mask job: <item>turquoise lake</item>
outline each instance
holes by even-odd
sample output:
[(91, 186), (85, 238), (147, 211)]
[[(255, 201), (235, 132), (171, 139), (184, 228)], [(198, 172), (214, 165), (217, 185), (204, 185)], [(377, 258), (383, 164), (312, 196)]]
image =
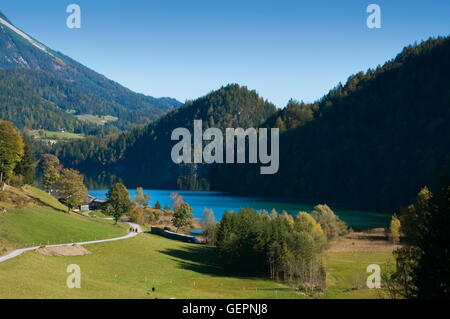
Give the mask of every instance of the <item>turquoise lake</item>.
[[(250, 207), (259, 210), (265, 209), (270, 212), (273, 208), (280, 212), (284, 210), (292, 214), (302, 211), (311, 212), (314, 205), (309, 205), (276, 199), (253, 197), (243, 197), (233, 196), (226, 193), (203, 191), (182, 191), (160, 190), (145, 190), (144, 192), (152, 197), (150, 204), (152, 207), (158, 200), (163, 207), (167, 204), (171, 206), (171, 201), (170, 194), (177, 191), (183, 198), (193, 209), (193, 213), (196, 218), (201, 218), (204, 208), (212, 209), (217, 220), (220, 220), (225, 211), (230, 210), (238, 211), (241, 208), (246, 208)], [(348, 210), (341, 207), (334, 207), (330, 205), (335, 213), (350, 226), (356, 229), (369, 228), (388, 227), (390, 220), (390, 215), (364, 211)], [(90, 190), (88, 193), (96, 198), (106, 198), (107, 190)], [(129, 190), (130, 196), (133, 200), (135, 194), (135, 190)]]

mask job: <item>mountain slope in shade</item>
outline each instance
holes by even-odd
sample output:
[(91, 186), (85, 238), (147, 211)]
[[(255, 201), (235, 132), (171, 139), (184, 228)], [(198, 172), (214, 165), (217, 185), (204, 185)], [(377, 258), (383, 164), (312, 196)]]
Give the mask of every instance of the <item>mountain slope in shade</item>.
[(59, 52), (54, 51), (34, 39), (12, 24), (4, 15), (0, 14), (0, 68), (28, 83), (45, 100), (52, 103), (74, 115), (89, 114), (103, 116), (109, 115), (120, 118), (113, 125), (123, 128), (127, 128), (134, 124), (143, 123), (157, 118), (166, 112), (181, 105), (181, 103), (172, 98), (155, 98), (134, 92), (84, 66)]
[(171, 159), (171, 149), (175, 142), (171, 141), (171, 135), (173, 130), (180, 127), (188, 128), (191, 132), (195, 120), (203, 120), (203, 128), (214, 127), (224, 130), (229, 127), (257, 127), (276, 112), (276, 107), (262, 98), (255, 92), (236, 84), (232, 84), (221, 88), (193, 101), (188, 101), (181, 107), (165, 115), (145, 128), (124, 133), (108, 140), (97, 138), (87, 139), (83, 141), (74, 141), (48, 150), (54, 152), (63, 162), (67, 166), (74, 167), (82, 171), (92, 183), (91, 187), (109, 186), (110, 182), (119, 179), (123, 181), (130, 187), (141, 186), (151, 188), (158, 188), (171, 189), (177, 188), (208, 189), (208, 172), (211, 165), (178, 165), (173, 163)]
[(401, 206), (411, 204), (422, 187), (427, 186), (433, 189), (441, 175), (450, 174), (450, 37), (429, 40), (417, 45), (407, 47), (396, 58), (373, 70), (351, 76), (345, 85), (339, 85), (317, 103), (293, 105), (277, 113), (264, 126), (278, 126), (282, 132), (280, 139), (280, 169), (277, 175), (260, 175), (258, 165), (222, 165), (215, 170), (210, 178), (213, 189), (249, 195), (285, 197), (316, 202), (339, 203), (358, 208), (393, 213)]

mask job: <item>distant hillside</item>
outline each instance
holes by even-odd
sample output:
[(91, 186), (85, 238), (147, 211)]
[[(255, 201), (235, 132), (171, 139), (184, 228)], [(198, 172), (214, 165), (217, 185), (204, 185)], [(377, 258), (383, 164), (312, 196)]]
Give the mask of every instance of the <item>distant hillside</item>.
[(42, 98), (36, 91), (34, 87), (28, 82), (6, 71), (0, 70), (0, 119), (14, 122), (14, 125), (19, 128), (44, 128), (55, 131), (64, 128), (69, 131), (88, 131), (89, 127), (78, 120), (63, 110), (55, 104)]
[(203, 128), (214, 127), (223, 129), (229, 127), (256, 127), (260, 125), (270, 116), (276, 112), (276, 106), (262, 99), (256, 92), (237, 85), (228, 85), (194, 101), (190, 101), (178, 109), (164, 116), (158, 121), (144, 128), (136, 129), (132, 132), (121, 134), (109, 139), (92, 138), (81, 141), (74, 141), (48, 150), (59, 156), (65, 165), (75, 167), (80, 170), (93, 180), (91, 185), (108, 185), (112, 180), (120, 179), (126, 182), (128, 186), (142, 186), (147, 187), (209, 189), (208, 177), (210, 165), (175, 165), (171, 159), (171, 149), (174, 144), (171, 140), (171, 133), (175, 128), (184, 127), (192, 130), (194, 120), (203, 120)]
[[(168, 114), (152, 125), (108, 140), (93, 139), (62, 145), (54, 150), (67, 166), (73, 166), (83, 171), (94, 185), (108, 186), (113, 180), (122, 179), (129, 187), (209, 189), (225, 191), (246, 195), (292, 198), (301, 201), (323, 202), (352, 206), (356, 208), (391, 212), (412, 201), (420, 188), (426, 185), (432, 187), (440, 174), (450, 171), (450, 37), (434, 39), (406, 48), (396, 58), (373, 70), (351, 76), (345, 85), (339, 84), (317, 103), (309, 104), (293, 101), (283, 110), (276, 111), (273, 105), (264, 101), (253, 92), (235, 85), (223, 88), (193, 102), (189, 102), (179, 109)], [(203, 119), (206, 127), (279, 127), (281, 132), (280, 143), (280, 169), (277, 175), (260, 175), (260, 165), (174, 165), (169, 157), (173, 143), (170, 139), (171, 131), (177, 127), (191, 128), (194, 119)]]
[(430, 40), (415, 46), (409, 46), (393, 60), (374, 70), (352, 76), (345, 85), (339, 85), (320, 101), (314, 104), (293, 103), (270, 118), (264, 126), (272, 127), (277, 126), (283, 131), (280, 142), (280, 172), (275, 175), (260, 176), (258, 167), (250, 165), (223, 165), (216, 167), (210, 179), (213, 189), (245, 194), (289, 197), (299, 199), (348, 204), (361, 208), (394, 212), (398, 207), (412, 202), (420, 188), (426, 185), (432, 187), (442, 173), (450, 173), (450, 37)]
[[(77, 120), (75, 116), (86, 114), (117, 117), (119, 120), (107, 124), (124, 129), (134, 124), (144, 123), (156, 119), (166, 112), (181, 105), (177, 100), (169, 98), (155, 98), (134, 92), (84, 66), (59, 52), (54, 51), (29, 36), (14, 26), (4, 15), (0, 14), (0, 69), (6, 70), (3, 76), (12, 76), (14, 81), (19, 80), (29, 87), (33, 89), (32, 93), (41, 97), (44, 101), (52, 104), (73, 118), (75, 125), (80, 127), (84, 124)], [(42, 127), (48, 130), (47, 123), (38, 120), (30, 114), (33, 110), (24, 113), (8, 110), (9, 114), (17, 126), (23, 129), (23, 123), (27, 123), (27, 128), (35, 128)], [(13, 91), (3, 96), (5, 103), (9, 98), (17, 100), (23, 97)], [(65, 116), (57, 119), (57, 114), (51, 119), (55, 122), (61, 122)], [(2, 108), (14, 108), (6, 103), (0, 106)], [(26, 99), (23, 104), (27, 103)]]

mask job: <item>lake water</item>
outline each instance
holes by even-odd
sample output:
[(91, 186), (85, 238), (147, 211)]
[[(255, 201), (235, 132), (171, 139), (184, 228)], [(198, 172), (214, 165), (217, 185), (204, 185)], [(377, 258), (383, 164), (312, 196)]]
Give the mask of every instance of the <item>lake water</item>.
[[(171, 206), (171, 201), (170, 194), (177, 191), (183, 198), (193, 209), (193, 213), (196, 218), (201, 218), (204, 209), (207, 208), (213, 210), (217, 220), (220, 220), (226, 210), (232, 210), (237, 211), (241, 208), (246, 208), (250, 207), (256, 210), (266, 209), (269, 213), (273, 208), (280, 212), (284, 210), (292, 214), (302, 211), (311, 212), (313, 206), (295, 202), (276, 199), (252, 197), (243, 197), (233, 196), (225, 193), (204, 191), (182, 191), (160, 190), (144, 190), (144, 192), (152, 197), (149, 205), (154, 206), (157, 200), (160, 202), (163, 209), (167, 204)], [(350, 226), (356, 229), (367, 228), (388, 227), (391, 215), (362, 211), (349, 210), (338, 207), (331, 207), (335, 213)], [(90, 190), (88, 193), (96, 198), (106, 198), (107, 190)], [(129, 190), (130, 196), (133, 199), (135, 195), (135, 190)]]

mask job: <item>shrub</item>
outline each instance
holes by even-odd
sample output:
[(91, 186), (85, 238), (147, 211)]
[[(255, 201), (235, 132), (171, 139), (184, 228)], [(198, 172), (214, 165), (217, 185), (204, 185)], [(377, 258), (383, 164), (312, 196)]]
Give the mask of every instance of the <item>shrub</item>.
[(311, 215), (321, 226), (328, 240), (330, 240), (335, 238), (341, 236), (348, 234), (350, 230), (346, 224), (336, 216), (329, 206), (325, 204), (326, 205), (319, 205), (315, 206), (311, 214)]
[(0, 202), (6, 202), (8, 199), (8, 197), (6, 193), (0, 190)]
[(397, 244), (399, 242), (400, 238), (400, 232), (401, 224), (399, 218), (395, 215), (393, 215), (390, 224), (389, 232), (389, 236), (390, 242), (391, 240), (393, 244)]
[(153, 224), (153, 225), (158, 223), (162, 215), (162, 212), (149, 209), (148, 208), (145, 212), (146, 225), (147, 224)]
[(146, 224), (145, 223), (145, 217), (144, 212), (142, 208), (134, 208), (129, 214), (130, 220), (135, 223), (142, 225)]
[(25, 184), (25, 180), (23, 176), (19, 175), (14, 175), (10, 177), (9, 184), (14, 187), (18, 188), (24, 186)]

